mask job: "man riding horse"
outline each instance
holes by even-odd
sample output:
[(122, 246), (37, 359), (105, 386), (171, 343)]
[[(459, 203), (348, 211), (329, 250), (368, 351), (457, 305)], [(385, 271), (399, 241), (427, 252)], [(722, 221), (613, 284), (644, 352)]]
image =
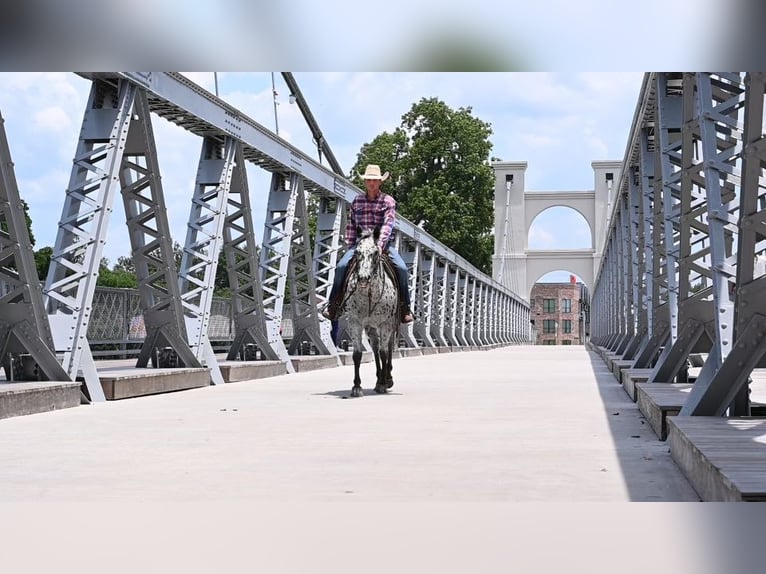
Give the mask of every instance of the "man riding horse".
[(398, 279), (400, 299), (400, 319), (402, 323), (411, 323), (413, 318), (410, 308), (410, 297), (407, 279), (408, 273), (406, 265), (397, 251), (390, 243), (396, 215), (396, 202), (393, 197), (381, 191), (380, 186), (389, 176), (388, 172), (382, 175), (378, 165), (368, 164), (364, 174), (358, 174), (365, 182), (366, 194), (355, 197), (351, 205), (345, 237), (349, 249), (337, 265), (333, 284), (328, 304), (322, 313), (325, 318), (335, 320), (341, 312), (342, 292), (348, 266), (354, 254), (358, 238), (357, 229), (372, 229), (379, 225), (380, 229), (378, 244), (379, 252), (388, 254), (396, 269)]

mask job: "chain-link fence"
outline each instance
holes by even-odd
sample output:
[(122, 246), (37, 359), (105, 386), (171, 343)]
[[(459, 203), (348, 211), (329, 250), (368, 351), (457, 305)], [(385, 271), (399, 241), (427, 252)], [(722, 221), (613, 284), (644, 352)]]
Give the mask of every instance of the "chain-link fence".
[[(97, 287), (93, 298), (92, 313), (88, 326), (88, 338), (94, 357), (124, 358), (138, 353), (146, 335), (138, 290), (103, 287)], [(230, 300), (225, 298), (213, 298), (208, 334), (214, 349), (219, 352), (228, 351), (235, 334), (233, 310)], [(291, 318), (284, 318), (282, 322), (282, 336), (288, 341), (292, 338), (293, 323)], [(5, 281), (0, 281), (0, 297), (11, 291), (11, 286)]]
[[(88, 338), (93, 355), (98, 358), (124, 358), (138, 354), (146, 334), (138, 291), (131, 289), (97, 287), (93, 298), (93, 310), (88, 327)], [(208, 335), (214, 350), (218, 352), (227, 352), (235, 335), (235, 330), (232, 305), (230, 300), (225, 298), (213, 298)], [(293, 333), (293, 323), (291, 318), (284, 318), (282, 322), (282, 337), (289, 342)]]
[[(94, 357), (122, 357), (137, 354), (146, 335), (143, 317), (141, 310), (138, 290), (101, 287), (97, 287), (93, 298), (93, 310), (88, 327), (88, 338)], [(211, 315), (208, 333), (211, 342), (216, 350), (227, 350), (234, 336), (234, 324), (232, 307), (229, 300), (224, 298), (214, 298), (211, 309)]]

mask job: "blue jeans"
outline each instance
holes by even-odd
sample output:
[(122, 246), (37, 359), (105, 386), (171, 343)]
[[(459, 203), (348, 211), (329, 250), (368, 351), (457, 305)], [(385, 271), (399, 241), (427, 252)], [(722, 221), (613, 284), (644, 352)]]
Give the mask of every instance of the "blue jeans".
[[(408, 285), (408, 271), (405, 263), (396, 249), (388, 245), (386, 252), (396, 268), (399, 284), (400, 298), (405, 304), (408, 309), (410, 308), (410, 297)], [(350, 248), (337, 264), (333, 284), (331, 291), (329, 300), (333, 301), (343, 286), (348, 266), (355, 251), (355, 248)]]

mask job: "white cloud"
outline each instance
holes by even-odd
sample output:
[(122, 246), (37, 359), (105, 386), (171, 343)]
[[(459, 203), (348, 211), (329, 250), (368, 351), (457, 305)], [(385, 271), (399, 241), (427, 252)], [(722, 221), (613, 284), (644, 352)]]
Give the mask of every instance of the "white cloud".
[(39, 130), (44, 131), (62, 132), (71, 130), (72, 122), (68, 114), (60, 106), (50, 106), (42, 109), (34, 114), (33, 119), (34, 127)]
[(537, 250), (538, 249), (554, 249), (556, 242), (556, 238), (553, 233), (537, 225), (533, 224), (530, 228), (528, 239), (528, 243), (529, 249)]

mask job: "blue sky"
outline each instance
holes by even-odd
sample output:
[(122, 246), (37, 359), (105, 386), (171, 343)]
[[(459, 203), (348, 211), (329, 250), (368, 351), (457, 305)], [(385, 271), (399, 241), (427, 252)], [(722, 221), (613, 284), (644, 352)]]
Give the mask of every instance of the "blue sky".
[[(530, 191), (575, 190), (593, 189), (592, 160), (622, 160), (643, 74), (637, 73), (294, 73), (297, 80), (329, 144), (345, 171), (351, 167), (361, 146), (385, 130), (390, 131), (399, 125), (401, 117), (419, 98), (437, 96), (453, 107), (472, 106), (474, 115), (492, 124), (493, 155), (507, 161), (527, 161), (526, 188)], [(53, 244), (90, 83), (72, 73), (1, 73), (0, 78), (0, 110), (4, 118), (21, 195), (29, 202), (37, 248)], [(200, 140), (156, 116), (153, 120), (162, 179), (170, 214), (173, 240), (183, 242), (200, 147)], [(275, 130), (274, 103), (269, 72), (250, 73), (217, 73), (220, 96), (269, 129)], [(577, 213), (564, 208), (555, 208), (540, 215), (530, 231), (530, 249), (590, 247), (588, 225)], [(280, 136), (316, 158), (315, 146), (298, 108), (288, 101), (289, 92), (276, 72), (277, 110)], [(121, 203), (117, 200), (110, 224), (104, 254), (112, 263), (129, 251)], [(248, 172), (257, 229), (262, 224), (268, 191), (268, 175), (251, 165)], [(206, 72), (185, 74), (213, 92), (214, 74)], [(567, 280), (568, 274), (562, 273), (547, 280)]]

